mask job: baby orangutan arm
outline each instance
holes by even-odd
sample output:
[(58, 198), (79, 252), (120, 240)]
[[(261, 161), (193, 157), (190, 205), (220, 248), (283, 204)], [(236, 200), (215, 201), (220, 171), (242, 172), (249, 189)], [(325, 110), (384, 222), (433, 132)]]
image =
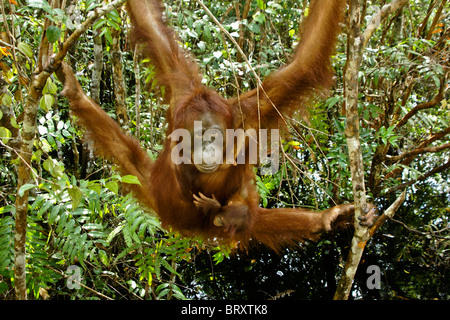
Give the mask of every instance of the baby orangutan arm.
[(221, 206), (219, 202), (216, 199), (214, 195), (212, 195), (212, 198), (207, 197), (202, 193), (200, 191), (198, 196), (194, 194), (193, 197), (194, 197), (194, 201), (193, 201), (197, 208), (198, 208), (203, 212), (205, 216), (210, 215), (216, 215), (220, 210)]
[(226, 232), (232, 237), (235, 233), (244, 229), (248, 222), (249, 217), (248, 213), (249, 209), (247, 205), (241, 201), (236, 201), (230, 200), (226, 206), (222, 206), (212, 194), (212, 198), (207, 197), (203, 194), (199, 192), (199, 196), (193, 195), (194, 199), (194, 203), (204, 214), (213, 216), (213, 224), (218, 227), (223, 227), (225, 232)]

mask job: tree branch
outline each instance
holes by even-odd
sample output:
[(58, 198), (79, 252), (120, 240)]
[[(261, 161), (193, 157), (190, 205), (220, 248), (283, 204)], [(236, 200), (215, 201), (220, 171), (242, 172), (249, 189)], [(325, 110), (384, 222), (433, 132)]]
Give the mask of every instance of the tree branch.
[[(416, 149), (420, 149), (424, 148), (433, 142), (437, 140), (441, 139), (447, 135), (450, 134), (450, 127), (447, 127), (446, 129), (437, 133), (433, 135), (428, 139), (422, 142)], [(388, 179), (396, 176), (404, 169), (399, 167), (393, 170), (387, 174), (385, 175), (385, 179)], [(412, 154), (404, 159), (404, 160), (400, 163), (404, 165), (409, 165), (414, 159), (417, 155), (416, 154)]]
[(409, 152), (404, 153), (397, 156), (386, 156), (387, 160), (391, 163), (397, 162), (409, 157), (421, 154), (428, 153), (434, 153), (450, 148), (450, 143), (447, 143), (442, 145), (434, 147), (429, 147), (419, 148), (419, 147)]
[(374, 225), (370, 228), (369, 233), (369, 234), (371, 238), (385, 222), (393, 217), (395, 213), (401, 205), (402, 205), (406, 198), (406, 188), (401, 194), (391, 205), (387, 210), (385, 210), (383, 214), (375, 221)]
[(396, 129), (400, 128), (402, 126), (407, 123), (407, 121), (421, 110), (433, 107), (439, 103), (440, 101), (444, 99), (445, 95), (444, 93), (446, 89), (446, 78), (444, 75), (441, 79), (439, 91), (438, 93), (432, 100), (418, 105), (409, 111), (396, 125)]
[(419, 181), (422, 181), (435, 174), (446, 170), (450, 169), (450, 160), (444, 164), (435, 168), (432, 170), (418, 177), (417, 179), (406, 182), (391, 188), (386, 192), (389, 193), (412, 185)]
[(365, 47), (373, 34), (378, 28), (381, 24), (382, 21), (392, 13), (403, 7), (409, 0), (395, 0), (390, 3), (382, 7), (380, 11), (374, 16), (362, 35), (363, 47)]
[[(355, 221), (358, 221), (359, 217), (367, 205), (366, 200), (363, 162), (360, 142), (359, 129), (358, 98), (358, 74), (361, 64), (363, 49), (364, 49), (360, 33), (361, 10), (359, 0), (350, 0), (348, 34), (348, 38), (347, 61), (344, 75), (345, 87), (344, 93), (346, 116), (346, 123), (345, 134), (347, 142), (349, 158), (355, 207)], [(347, 300), (350, 293), (351, 287), (365, 244), (368, 239), (367, 233), (367, 229), (355, 223), (355, 229), (349, 254), (335, 293), (334, 300)]]

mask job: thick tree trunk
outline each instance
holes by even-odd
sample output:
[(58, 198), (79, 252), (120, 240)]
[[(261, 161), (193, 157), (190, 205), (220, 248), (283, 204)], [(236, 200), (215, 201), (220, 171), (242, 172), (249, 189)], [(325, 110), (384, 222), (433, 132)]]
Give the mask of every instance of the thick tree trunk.
[(24, 109), (24, 118), (21, 133), (21, 145), (19, 153), (20, 161), (18, 167), (18, 172), (17, 195), (15, 205), (16, 209), (15, 222), (14, 264), (15, 298), (18, 300), (27, 300), (26, 279), (26, 239), (27, 217), (29, 190), (23, 192), (22, 187), (33, 182), (31, 162), (35, 138), (37, 113), (40, 97), (47, 78), (50, 74), (44, 71), (40, 75), (33, 78)]

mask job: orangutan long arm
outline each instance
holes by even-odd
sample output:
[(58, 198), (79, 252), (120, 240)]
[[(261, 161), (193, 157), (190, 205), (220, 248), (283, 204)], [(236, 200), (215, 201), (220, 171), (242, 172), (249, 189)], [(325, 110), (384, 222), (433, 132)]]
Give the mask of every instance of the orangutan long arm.
[(171, 28), (167, 27), (163, 19), (163, 5), (160, 0), (128, 0), (127, 5), (127, 11), (130, 17), (132, 25), (132, 39), (137, 43), (142, 45), (141, 49), (144, 56), (150, 58), (150, 62), (155, 68), (156, 77), (161, 85), (165, 87), (165, 97), (167, 101), (176, 101), (180, 95), (184, 94), (201, 85), (201, 79), (197, 65), (194, 60), (185, 53), (180, 46), (178, 39), (174, 32)]
[(316, 92), (329, 88), (333, 80), (333, 71), (331, 65), (331, 56), (335, 49), (336, 39), (339, 32), (346, 0), (312, 0), (309, 10), (309, 14), (302, 27), (302, 32), (300, 42), (296, 49), (292, 62), (283, 68), (271, 75), (263, 82), (262, 87), (253, 90), (241, 96), (239, 100), (234, 101), (235, 107), (240, 107), (244, 114), (247, 127), (258, 128), (260, 124), (264, 128), (276, 125), (282, 115), (290, 115), (296, 110), (303, 108), (308, 99)]

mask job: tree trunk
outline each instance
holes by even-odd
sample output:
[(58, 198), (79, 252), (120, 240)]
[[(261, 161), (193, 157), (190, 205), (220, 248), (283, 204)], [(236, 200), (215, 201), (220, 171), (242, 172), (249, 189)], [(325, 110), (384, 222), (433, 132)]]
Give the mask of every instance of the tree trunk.
[(100, 90), (101, 78), (103, 67), (103, 54), (102, 39), (100, 36), (101, 29), (94, 30), (94, 42), (93, 46), (94, 50), (94, 65), (92, 73), (91, 98), (98, 104), (100, 104)]
[(138, 140), (140, 137), (140, 96), (141, 92), (140, 77), (140, 71), (138, 58), (139, 54), (138, 46), (135, 46), (134, 55), (134, 61), (133, 59), (134, 64), (135, 84), (136, 85), (135, 96), (135, 105), (136, 123), (136, 127), (135, 136)]
[(123, 68), (121, 58), (122, 56), (120, 48), (120, 30), (115, 30), (112, 32), (111, 59), (113, 72), (114, 94), (116, 106), (116, 111), (117, 121), (123, 129), (128, 129), (128, 125), (129, 120), (127, 115), (125, 85), (123, 75)]
[(15, 205), (16, 209), (15, 222), (14, 262), (15, 299), (20, 300), (27, 300), (26, 279), (26, 240), (27, 218), (29, 191), (21, 191), (22, 186), (33, 182), (31, 170), (31, 160), (35, 138), (37, 113), (40, 97), (47, 78), (50, 74), (46, 73), (44, 77), (35, 76), (32, 81), (32, 84), (29, 90), (27, 100), (24, 107), (24, 118), (21, 133), (21, 147), (19, 152), (20, 160), (18, 167), (17, 195)]
[(360, 32), (361, 28), (361, 19), (360, 0), (350, 0), (348, 34), (347, 62), (344, 75), (345, 87), (344, 93), (346, 116), (346, 126), (345, 133), (347, 142), (353, 189), (355, 208), (355, 230), (349, 254), (334, 297), (335, 300), (348, 299), (355, 274), (361, 258), (364, 249), (367, 242), (373, 233), (370, 233), (368, 228), (360, 225), (357, 221), (362, 212), (365, 211), (367, 205), (366, 201), (363, 160), (362, 155), (359, 136), (358, 93), (358, 76), (364, 49), (367, 44), (369, 39), (385, 18), (391, 13), (403, 7), (408, 0), (395, 0), (381, 9), (373, 18), (371, 22), (363, 33)]
[[(344, 76), (345, 86), (345, 90), (344, 94), (346, 115), (346, 126), (345, 133), (347, 141), (355, 206), (355, 222), (361, 214), (362, 209), (366, 208), (366, 203), (363, 162), (360, 144), (359, 133), (358, 94), (358, 75), (362, 56), (363, 46), (362, 40), (360, 36), (360, 23), (361, 19), (360, 0), (351, 0), (349, 12), (348, 41), (347, 63)], [(364, 248), (368, 233), (367, 228), (363, 228), (357, 223), (355, 223), (355, 230), (349, 255), (346, 262), (343, 273), (338, 284), (334, 299), (337, 300), (347, 299), (349, 295), (354, 276)]]

